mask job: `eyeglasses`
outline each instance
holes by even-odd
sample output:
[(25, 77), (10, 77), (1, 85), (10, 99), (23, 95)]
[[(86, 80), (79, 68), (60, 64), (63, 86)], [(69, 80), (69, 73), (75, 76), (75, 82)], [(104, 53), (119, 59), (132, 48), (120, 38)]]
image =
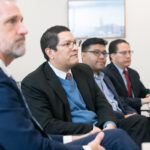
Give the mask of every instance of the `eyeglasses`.
[(87, 52), (92, 53), (96, 56), (104, 55), (102, 56), (106, 57), (108, 56), (108, 53), (104, 51), (105, 52), (98, 51), (100, 50), (94, 50), (90, 51), (84, 51), (82, 52)]
[(129, 55), (133, 54), (133, 53), (132, 49), (131, 51), (127, 51), (115, 52), (120, 54), (122, 55), (126, 55), (129, 54)]
[(56, 45), (59, 46), (70, 48), (74, 48), (72, 47), (77, 46), (78, 48), (78, 43), (75, 41), (67, 41), (61, 44)]

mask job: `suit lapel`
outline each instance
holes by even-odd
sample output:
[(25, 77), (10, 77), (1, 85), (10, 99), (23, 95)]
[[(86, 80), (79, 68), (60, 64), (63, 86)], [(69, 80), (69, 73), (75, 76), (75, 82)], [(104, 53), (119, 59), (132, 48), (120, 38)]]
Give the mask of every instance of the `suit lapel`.
[(87, 85), (87, 81), (85, 79), (86, 77), (84, 73), (76, 69), (75, 70), (75, 66), (72, 70), (73, 77), (76, 82), (77, 86), (82, 97), (85, 103), (87, 108), (90, 109), (94, 110), (95, 109), (91, 106), (93, 106), (91, 94), (88, 93), (92, 93), (91, 92), (89, 88), (89, 85)]
[(116, 98), (117, 97), (118, 99), (118, 96), (115, 89), (110, 80), (105, 74), (104, 77), (104, 81), (109, 89), (112, 91)]
[(48, 81), (48, 83), (51, 89), (52, 88), (58, 96), (61, 101), (65, 104), (66, 109), (65, 110), (67, 111), (67, 115), (69, 113), (70, 115), (70, 109), (66, 94), (59, 80), (56, 75), (52, 69), (49, 65), (47, 62), (44, 68), (45, 75)]
[[(8, 81), (10, 81), (10, 85), (12, 86), (14, 90), (18, 95), (19, 98), (23, 99), (23, 95), (17, 84), (17, 83), (12, 77), (8, 77)], [(23, 102), (22, 100), (21, 102)], [(24, 106), (24, 103), (23, 104)]]
[(128, 92), (123, 80), (121, 75), (120, 74), (118, 70), (114, 65), (115, 64), (111, 63), (111, 69), (112, 67), (111, 71), (112, 70), (115, 77), (116, 79), (117, 77), (118, 81), (121, 85), (122, 88), (123, 86), (123, 88), (127, 93), (128, 96)]
[(119, 108), (120, 106), (123, 111), (124, 111), (124, 109), (122, 105), (122, 104), (119, 99), (120, 99), (112, 83), (109, 78), (105, 75), (104, 76), (104, 81), (108, 87), (113, 93), (115, 97), (114, 97), (117, 101), (119, 105)]

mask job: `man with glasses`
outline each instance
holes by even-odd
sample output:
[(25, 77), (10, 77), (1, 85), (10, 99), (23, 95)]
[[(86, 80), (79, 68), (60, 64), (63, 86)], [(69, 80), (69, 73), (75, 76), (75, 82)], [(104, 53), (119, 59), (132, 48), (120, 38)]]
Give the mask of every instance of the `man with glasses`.
[(143, 104), (147, 104), (150, 103), (150, 90), (145, 88), (145, 87), (141, 81), (140, 78), (139, 74), (134, 70), (130, 68), (129, 67), (131, 63), (131, 55), (133, 52), (130, 48), (130, 46), (128, 42), (124, 40), (120, 39), (119, 39), (112, 41), (109, 46), (109, 52), (110, 58), (109, 56), (111, 63), (105, 68), (105, 72), (112, 82), (119, 96), (123, 97), (126, 102), (132, 107), (140, 114), (140, 108)]
[[(101, 145), (108, 149), (113, 149), (113, 146), (112, 143), (117, 140), (118, 136), (115, 132), (121, 129), (116, 129), (116, 118), (111, 107), (101, 92), (96, 85), (93, 78), (92, 72), (87, 65), (78, 63), (78, 48), (76, 44), (76, 41), (72, 34), (68, 28), (63, 26), (55, 26), (50, 28), (42, 35), (41, 40), (41, 46), (43, 54), (47, 61), (26, 77), (24, 79), (22, 82), (22, 87), (23, 93), (26, 98), (32, 113), (38, 121), (42, 126), (44, 130), (47, 134), (77, 135), (87, 133), (91, 132), (89, 131), (99, 132), (103, 129), (106, 129), (103, 131), (105, 135)], [(119, 149), (118, 144), (114, 149), (115, 149)], [(121, 139), (122, 137), (121, 133), (118, 133)], [(121, 149), (125, 149), (122, 144)], [(67, 140), (72, 137), (68, 136)], [(112, 130), (106, 130), (107, 129), (114, 129)], [(108, 137), (107, 140), (104, 138)]]
[(108, 55), (106, 48), (107, 41), (103, 39), (99, 38), (90, 38), (83, 42), (81, 49), (82, 53), (82, 59), (83, 63), (88, 64), (91, 68), (92, 69), (94, 74), (94, 78), (97, 84), (101, 90), (104, 94), (108, 101), (111, 105), (118, 119), (118, 127), (119, 127), (127, 131), (132, 138), (140, 145), (142, 141), (150, 141), (150, 130), (149, 126), (150, 126), (150, 119), (143, 116), (137, 115), (136, 111), (131, 107), (127, 105), (121, 97), (119, 97), (113, 85), (108, 77), (104, 74), (103, 70), (105, 66), (106, 62), (106, 58)]
[[(54, 26), (46, 31), (41, 38), (41, 46), (43, 54), (47, 61), (43, 64), (37, 69), (26, 77), (22, 82), (22, 86), (21, 86), (23, 93), (26, 98), (30, 108), (33, 114), (39, 122), (43, 127), (47, 133), (62, 134), (83, 134), (93, 130), (94, 131), (100, 131), (100, 129), (104, 124), (105, 122), (109, 121), (106, 128), (115, 128), (115, 124), (116, 120), (109, 105), (106, 101), (105, 97), (102, 95), (94, 84), (93, 78), (90, 71), (86, 65), (82, 64), (78, 64), (78, 49), (75, 38), (74, 38), (69, 29), (63, 26)], [(108, 114), (102, 116), (100, 120), (97, 118), (97, 114), (92, 111), (96, 109), (92, 106), (90, 104), (93, 99), (95, 100), (95, 103), (99, 103), (100, 106), (104, 104), (105, 107), (108, 108)], [(104, 113), (107, 110), (102, 109), (97, 111), (98, 114)], [(67, 77), (69, 72), (71, 79), (69, 80), (65, 79), (67, 74)], [(90, 81), (89, 86), (87, 81)], [(91, 91), (92, 87), (94, 89)]]
[[(135, 150), (139, 150), (133, 141), (128, 137), (126, 133), (120, 130), (114, 130), (115, 134), (111, 135), (118, 140), (110, 141), (110, 144), (108, 143), (111, 132), (104, 131), (106, 132), (104, 140), (103, 138), (104, 134), (102, 132), (97, 135), (95, 134), (91, 135), (87, 134), (82, 138), (73, 142), (65, 144), (62, 143), (63, 137), (62, 135), (50, 135), (48, 136), (37, 122), (32, 116), (26, 104), (26, 102), (17, 86), (15, 81), (8, 72), (6, 67), (15, 59), (21, 56), (25, 53), (25, 37), (27, 33), (27, 30), (22, 23), (23, 19), (22, 15), (19, 9), (13, 1), (14, 0), (0, 0), (0, 150), (71, 150), (104, 150), (105, 148), (99, 145), (103, 139), (103, 145), (108, 145), (106, 150), (115, 150), (117, 144), (117, 148), (118, 150), (123, 148), (125, 150), (129, 148), (130, 150), (134, 149)], [(117, 136), (121, 136), (121, 139), (117, 138)], [(120, 148), (120, 143), (124, 145)], [(82, 146), (87, 144), (89, 146)]]

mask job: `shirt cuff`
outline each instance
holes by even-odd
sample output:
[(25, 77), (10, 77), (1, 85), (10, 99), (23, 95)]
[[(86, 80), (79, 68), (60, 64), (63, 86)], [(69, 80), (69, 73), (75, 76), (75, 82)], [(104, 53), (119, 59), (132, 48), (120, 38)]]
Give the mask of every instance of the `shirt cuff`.
[(63, 136), (63, 144), (70, 143), (68, 142), (72, 142), (72, 136), (70, 135), (66, 136)]
[(115, 123), (112, 121), (106, 121), (103, 125), (103, 129), (107, 127), (106, 126), (109, 124), (113, 124), (116, 128), (117, 127)]
[(83, 146), (83, 149), (86, 150), (92, 150), (89, 146), (85, 145), (87, 146)]

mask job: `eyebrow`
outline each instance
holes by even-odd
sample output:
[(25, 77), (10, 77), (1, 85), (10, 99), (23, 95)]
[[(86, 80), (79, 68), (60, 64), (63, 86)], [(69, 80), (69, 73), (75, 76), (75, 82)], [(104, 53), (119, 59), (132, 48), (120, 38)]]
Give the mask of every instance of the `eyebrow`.
[(90, 51), (96, 51), (107, 52), (106, 50), (102, 51), (98, 49), (89, 50), (91, 49), (87, 50)]
[(12, 19), (16, 19), (20, 18), (21, 20), (22, 21), (23, 21), (23, 17), (16, 14), (17, 15), (10, 16), (7, 18), (5, 22), (7, 22)]

